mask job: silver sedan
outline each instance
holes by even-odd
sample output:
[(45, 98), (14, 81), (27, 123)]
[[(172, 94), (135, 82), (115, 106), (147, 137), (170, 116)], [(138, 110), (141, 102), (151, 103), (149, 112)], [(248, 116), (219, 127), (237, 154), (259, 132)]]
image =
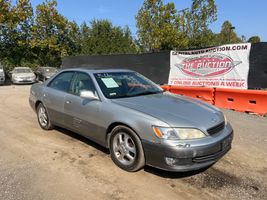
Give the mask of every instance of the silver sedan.
[(173, 94), (164, 91), (153, 82), (136, 72), (128, 70), (80, 69), (75, 68), (63, 70), (46, 82), (32, 85), (29, 100), (31, 107), (36, 111), (39, 124), (44, 130), (51, 130), (55, 125), (68, 129), (86, 137), (105, 147), (109, 148), (111, 157), (115, 164), (126, 171), (136, 171), (147, 165), (170, 171), (186, 171), (199, 169), (212, 165), (230, 150), (233, 137), (233, 129), (220, 110), (215, 107), (194, 99)]
[(28, 67), (15, 67), (11, 73), (11, 79), (12, 83), (17, 84), (18, 84), (35, 83), (36, 81), (36, 77), (32, 70)]

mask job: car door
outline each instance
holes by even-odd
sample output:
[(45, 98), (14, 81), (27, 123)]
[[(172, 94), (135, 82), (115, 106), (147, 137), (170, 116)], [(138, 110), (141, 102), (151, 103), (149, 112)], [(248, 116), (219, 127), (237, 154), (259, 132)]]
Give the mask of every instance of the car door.
[(66, 127), (64, 121), (64, 112), (65, 98), (68, 93), (70, 90), (70, 86), (75, 73), (76, 72), (70, 71), (66, 71), (68, 72), (63, 72), (56, 76), (47, 86), (44, 90), (43, 95), (43, 100), (44, 104), (46, 107), (51, 120), (54, 124), (60, 125)]
[(65, 100), (64, 110), (65, 114), (65, 122), (69, 127), (72, 130), (80, 134), (97, 142), (102, 143), (105, 139), (104, 132), (100, 126), (101, 122), (100, 116), (101, 112), (100, 110), (101, 104), (101, 100), (95, 100), (83, 99), (80, 97), (80, 93), (82, 90), (91, 91), (97, 95), (95, 87), (90, 76), (86, 73), (81, 72), (77, 72), (75, 76), (74, 80), (71, 86), (70, 93), (66, 95)]

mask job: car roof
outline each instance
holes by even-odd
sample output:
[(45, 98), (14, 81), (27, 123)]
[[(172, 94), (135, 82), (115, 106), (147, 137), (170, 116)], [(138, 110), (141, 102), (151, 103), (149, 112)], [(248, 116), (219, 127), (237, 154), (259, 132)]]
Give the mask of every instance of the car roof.
[(119, 72), (134, 72), (134, 71), (126, 69), (114, 68), (103, 67), (99, 67), (97, 68), (71, 68), (61, 70), (63, 71), (78, 71), (90, 73), (104, 73)]
[(57, 69), (54, 67), (46, 66), (42, 66), (38, 68), (52, 68), (55, 69), (53, 68)]
[(16, 67), (13, 69), (31, 69), (28, 67)]

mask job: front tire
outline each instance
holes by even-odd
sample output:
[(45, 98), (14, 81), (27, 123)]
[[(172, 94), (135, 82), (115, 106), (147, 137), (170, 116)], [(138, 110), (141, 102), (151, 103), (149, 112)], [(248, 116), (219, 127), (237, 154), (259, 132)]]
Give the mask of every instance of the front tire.
[(144, 167), (145, 163), (145, 158), (143, 148), (141, 142), (139, 138), (134, 131), (129, 128), (125, 126), (117, 126), (112, 130), (110, 138), (110, 148), (111, 158), (116, 165), (122, 169), (131, 172), (137, 171)]
[(38, 122), (41, 128), (45, 130), (50, 130), (54, 128), (53, 124), (51, 122), (48, 114), (46, 109), (42, 103), (40, 103), (37, 108), (37, 116)]

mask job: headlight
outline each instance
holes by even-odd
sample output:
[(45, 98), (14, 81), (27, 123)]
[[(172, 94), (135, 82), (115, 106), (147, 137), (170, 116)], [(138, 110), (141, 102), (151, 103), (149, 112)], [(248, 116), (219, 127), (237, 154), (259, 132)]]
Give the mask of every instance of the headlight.
[(187, 128), (171, 128), (159, 127), (153, 126), (153, 129), (156, 136), (163, 139), (172, 140), (178, 140), (197, 139), (202, 138), (207, 136), (201, 131), (197, 129)]
[(206, 137), (206, 135), (201, 131), (197, 129), (183, 129), (175, 128), (176, 133), (177, 132), (180, 139), (194, 139)]
[(35, 74), (32, 74), (28, 77), (32, 79), (36, 78)]
[(175, 131), (173, 130), (175, 129), (169, 128), (159, 127), (153, 126), (153, 129), (156, 136), (160, 138), (173, 140), (174, 139), (179, 139), (179, 138)]

